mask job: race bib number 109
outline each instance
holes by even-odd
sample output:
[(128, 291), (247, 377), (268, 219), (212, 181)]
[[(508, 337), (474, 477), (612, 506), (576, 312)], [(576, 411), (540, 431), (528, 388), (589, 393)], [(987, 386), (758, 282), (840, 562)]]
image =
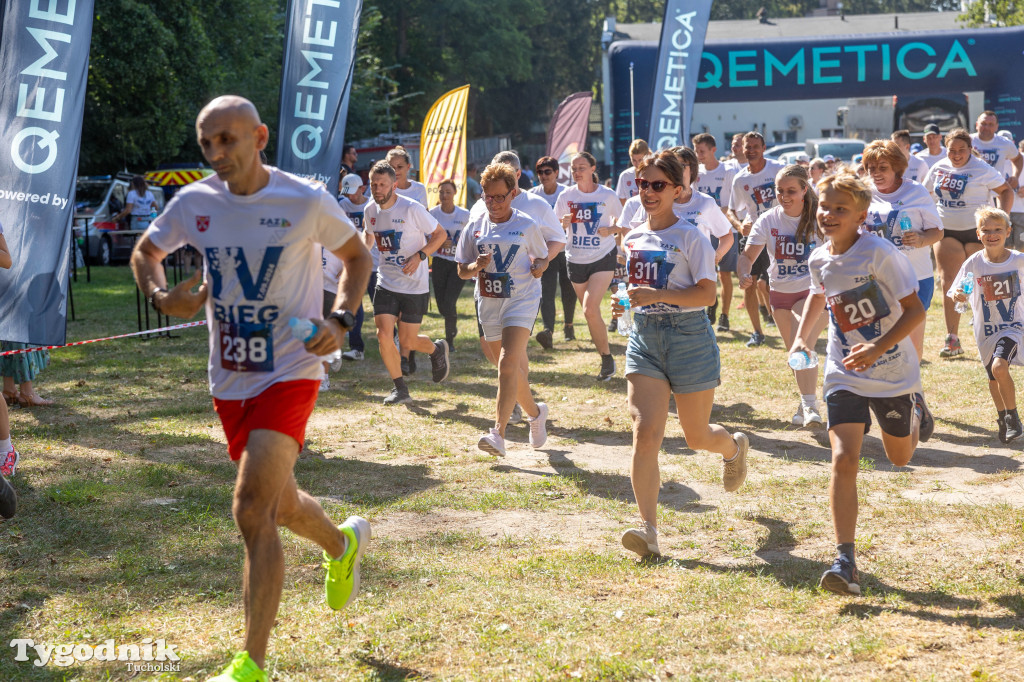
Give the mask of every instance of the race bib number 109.
[(848, 333), (873, 323), (889, 315), (890, 309), (884, 298), (876, 280), (872, 279), (857, 287), (828, 298), (828, 304), (842, 333)]
[(271, 324), (245, 323), (232, 323), (220, 322), (219, 327), (220, 351), (221, 365), (223, 369), (239, 372), (268, 372), (274, 370), (272, 336), (272, 328)]

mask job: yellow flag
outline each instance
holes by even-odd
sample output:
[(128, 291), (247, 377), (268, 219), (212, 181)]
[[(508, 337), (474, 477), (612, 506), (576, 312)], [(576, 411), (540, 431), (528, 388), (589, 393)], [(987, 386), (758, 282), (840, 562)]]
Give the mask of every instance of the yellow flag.
[(469, 84), (447, 93), (437, 100), (431, 108), (424, 122), (421, 134), (420, 151), (421, 180), (426, 187), (429, 209), (439, 204), (438, 187), (441, 181), (449, 179), (455, 182), (457, 189), (455, 204), (466, 207), (466, 127)]

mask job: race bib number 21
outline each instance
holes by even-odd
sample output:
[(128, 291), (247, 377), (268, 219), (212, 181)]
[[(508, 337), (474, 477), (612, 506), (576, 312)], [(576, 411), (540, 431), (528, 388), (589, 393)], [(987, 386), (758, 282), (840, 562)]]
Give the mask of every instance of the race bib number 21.
[(268, 324), (246, 323), (232, 323), (220, 322), (219, 327), (220, 355), (222, 369), (239, 372), (268, 372), (274, 370), (272, 335), (272, 326)]

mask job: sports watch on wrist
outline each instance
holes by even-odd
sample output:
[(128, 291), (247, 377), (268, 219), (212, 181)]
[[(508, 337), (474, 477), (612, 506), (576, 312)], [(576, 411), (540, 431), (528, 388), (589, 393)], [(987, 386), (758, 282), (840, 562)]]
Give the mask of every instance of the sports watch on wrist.
[(422, 260), (426, 260), (427, 256), (425, 252), (421, 250), (420, 249), (417, 253), (422, 261)]
[(331, 312), (327, 319), (333, 319), (338, 321), (343, 330), (349, 330), (354, 328), (355, 324), (355, 317), (349, 310), (339, 310), (341, 309)]

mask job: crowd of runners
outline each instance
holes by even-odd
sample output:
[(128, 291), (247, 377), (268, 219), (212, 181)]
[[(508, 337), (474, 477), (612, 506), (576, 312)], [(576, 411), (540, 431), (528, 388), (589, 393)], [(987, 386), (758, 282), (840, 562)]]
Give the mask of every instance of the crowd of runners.
[[(622, 365), (633, 428), (631, 479), (641, 522), (622, 535), (622, 546), (643, 558), (659, 555), (657, 516), (660, 450), (672, 401), (689, 448), (721, 454), (723, 488), (735, 492), (747, 478), (748, 438), (710, 421), (713, 400), (722, 375), (716, 332), (729, 331), (734, 285), (739, 285), (750, 322), (749, 347), (763, 344), (768, 327), (776, 329), (790, 355), (797, 402), (791, 423), (827, 429), (833, 456), (830, 501), (838, 554), (819, 584), (837, 593), (860, 594), (854, 544), (858, 503), (856, 481), (862, 443), (875, 415), (887, 458), (903, 467), (934, 428), (921, 381), (925, 315), (938, 284), (947, 334), (939, 358), (960, 355), (960, 312), (972, 307), (974, 333), (998, 417), (998, 437), (1005, 443), (1022, 436), (1011, 373), (1024, 332), (1020, 211), (1013, 213), (1024, 155), (1000, 134), (992, 111), (978, 117), (977, 131), (925, 129), (924, 149), (914, 156), (905, 130), (869, 144), (856, 162), (808, 158), (787, 167), (764, 157), (766, 142), (757, 131), (735, 137), (729, 158), (719, 159), (715, 137), (699, 133), (688, 147), (652, 151), (642, 139), (629, 147), (633, 165), (620, 175), (615, 190), (600, 183), (595, 158), (584, 151), (571, 158), (572, 185), (558, 184), (559, 160), (542, 157), (534, 167), (541, 184), (527, 192), (519, 187), (523, 169), (515, 152), (501, 152), (482, 170), (480, 200), (467, 210), (454, 204), (455, 181), (440, 183), (437, 206), (428, 211), (425, 187), (411, 178), (412, 157), (400, 146), (371, 167), (367, 181), (351, 173), (340, 182), (339, 195), (260, 162), (269, 133), (250, 101), (225, 96), (208, 103), (196, 120), (198, 142), (215, 175), (182, 190), (148, 229), (131, 256), (136, 281), (155, 310), (186, 319), (205, 308), (210, 332), (209, 386), (237, 472), (232, 511), (245, 543), (245, 647), (215, 680), (264, 680), (266, 650), (283, 586), (284, 558), (277, 527), (285, 526), (323, 547), (327, 604), (342, 609), (358, 594), (360, 560), (371, 538), (367, 520), (353, 516), (337, 527), (315, 500), (299, 488), (292, 472), (318, 392), (329, 387), (330, 355), (353, 361), (365, 361), (364, 298), (368, 294), (382, 363), (393, 384), (384, 405), (413, 402), (406, 379), (426, 355), (434, 382), (448, 379), (462, 320), (456, 302), (471, 280), (481, 351), (498, 370), (494, 425), (476, 443), (487, 454), (505, 456), (507, 424), (526, 419), (530, 445), (541, 449), (547, 440), (548, 405), (535, 398), (528, 378), (530, 336), (544, 349), (554, 349), (558, 298), (562, 303), (562, 338), (574, 341), (573, 312), (578, 300), (597, 356), (590, 374), (603, 383), (620, 372), (608, 338), (618, 316), (633, 316)], [(168, 290), (161, 261), (185, 244), (196, 248), (205, 258), (204, 271)], [(432, 340), (419, 332), (432, 289), (445, 337)], [(0, 412), (0, 445), (9, 453), (2, 474), (12, 476), (17, 464), (5, 412)], [(289, 329), (292, 318), (312, 320), (316, 331), (302, 340)], [(815, 344), (825, 327), (828, 331), (819, 393)], [(621, 281), (628, 287), (628, 313), (623, 301), (605, 295)]]

